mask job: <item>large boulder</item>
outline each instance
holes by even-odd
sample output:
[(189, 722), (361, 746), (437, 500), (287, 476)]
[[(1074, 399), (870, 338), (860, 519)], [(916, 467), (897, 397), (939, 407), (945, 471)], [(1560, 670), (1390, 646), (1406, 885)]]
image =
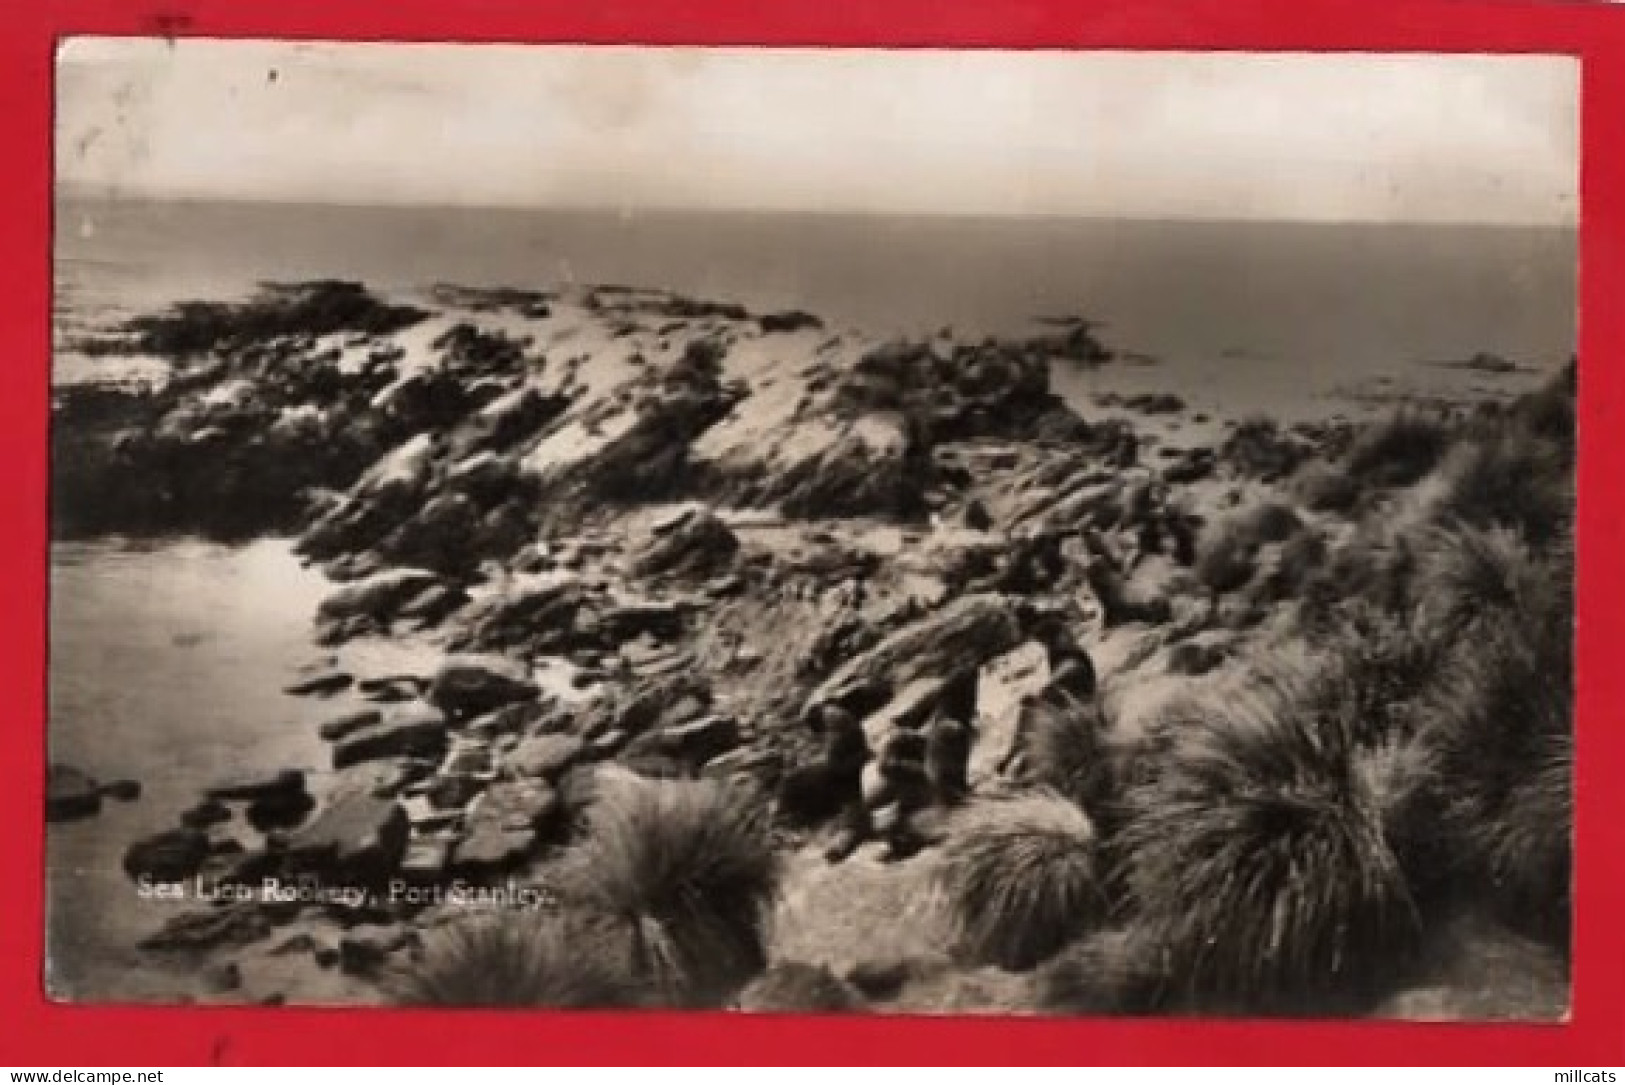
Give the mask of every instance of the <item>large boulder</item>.
[(534, 700), (540, 691), (527, 668), (515, 661), (502, 656), (465, 654), (447, 657), (433, 675), (427, 697), (430, 703), (457, 717), (471, 718), (513, 703)]
[(653, 536), (633, 560), (633, 571), (639, 576), (667, 576), (697, 580), (704, 580), (720, 574), (728, 568), (739, 548), (739, 540), (732, 530), (711, 510), (694, 504), (654, 525)]
[(101, 790), (96, 780), (78, 769), (63, 764), (51, 764), (48, 769), (46, 784), (46, 818), (49, 823), (93, 816), (99, 812), (101, 804)]
[(136, 841), (127, 848), (123, 861), (124, 870), (133, 879), (145, 878), (157, 882), (178, 882), (197, 874), (209, 854), (209, 838), (203, 831), (190, 828), (180, 828), (162, 832)]
[(560, 809), (559, 797), (554, 789), (542, 780), (500, 781), (492, 784), (477, 801), (468, 816), (468, 824), (472, 826), (487, 823), (506, 830), (542, 830), (547, 828)]
[(483, 511), (472, 499), (460, 492), (439, 493), (427, 501), (380, 542), (379, 550), (394, 561), (452, 572), (471, 568), (473, 564), (472, 542), (481, 522)]
[(305, 532), (298, 543), (300, 552), (321, 561), (374, 546), (386, 534), (418, 511), (430, 474), (436, 445), (430, 434), (420, 434), (380, 458), (357, 483), (349, 494), (323, 513)]
[(477, 878), (486, 877), (512, 868), (520, 863), (536, 847), (537, 835), (534, 830), (525, 829), (507, 830), (483, 822), (469, 827), (462, 838), (452, 848), (448, 861), (450, 868), (461, 876)]
[(822, 451), (781, 467), (775, 464), (746, 497), (756, 503), (776, 505), (786, 516), (808, 519), (875, 515), (911, 519), (925, 512), (924, 496), (929, 488), (933, 472), (931, 458), (909, 437), (907, 424), (898, 414), (872, 413), (856, 421), (847, 434)]
[(357, 789), (336, 792), (311, 822), (288, 841), (286, 857), (290, 869), (358, 882), (373, 881), (395, 871), (406, 849), (410, 828), (406, 813), (398, 803)]
[(464, 834), (453, 850), (450, 859), (452, 868), (462, 874), (477, 877), (499, 872), (510, 867), (527, 856), (539, 841), (541, 832), (551, 827), (561, 808), (558, 794), (546, 783), (534, 779), (502, 782), (492, 785), (474, 804), (468, 816)]
[(349, 732), (333, 745), (333, 768), (338, 769), (375, 759), (407, 756), (421, 757), (436, 756), (443, 750), (446, 741), (447, 721), (444, 713), (434, 706), (420, 702), (399, 706), (378, 722)]
[(391, 568), (345, 585), (323, 600), (318, 609), (319, 619), (332, 622), (353, 618), (365, 618), (385, 623), (395, 616), (400, 608), (433, 586), (441, 583), (441, 577), (427, 570), (414, 568)]
[(567, 573), (530, 575), (516, 578), (500, 594), (494, 594), (471, 607), (464, 623), (470, 631), (467, 640), (469, 644), (488, 649), (528, 647), (538, 651), (553, 651), (570, 644), (574, 638), (577, 619), (594, 595), (578, 575)]
[(824, 704), (842, 704), (863, 715), (889, 702), (894, 694), (921, 677), (950, 677), (979, 666), (1016, 645), (1021, 638), (1021, 628), (1012, 599), (996, 594), (975, 594), (962, 597), (885, 637), (878, 644), (840, 666), (809, 697), (808, 708)]

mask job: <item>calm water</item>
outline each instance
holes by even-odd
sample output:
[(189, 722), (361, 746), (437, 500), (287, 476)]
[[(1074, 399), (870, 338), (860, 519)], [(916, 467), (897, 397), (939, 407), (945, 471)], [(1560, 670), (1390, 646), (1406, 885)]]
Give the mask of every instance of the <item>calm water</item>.
[(1567, 359), (1575, 343), (1576, 254), (1573, 230), (1069, 220), (887, 218), (709, 213), (370, 209), (300, 206), (65, 201), (58, 207), (57, 298), (59, 342), (90, 322), (188, 297), (235, 297), (260, 280), (336, 275), (400, 289), (442, 282), (543, 287), (565, 281), (663, 286), (761, 309), (803, 307), (837, 323), (885, 333), (931, 331), (947, 325), (972, 335), (1025, 329), (1037, 315), (1080, 314), (1103, 321), (1111, 345), (1157, 358), (1160, 366), (1093, 375), (1061, 374), (1062, 388), (1082, 395), (1104, 388), (1173, 390), (1220, 414), (1347, 407), (1325, 401), (1340, 392), (1443, 391), (1524, 387), (1531, 381), (1442, 370), (1423, 364), (1488, 351), (1548, 369)]
[(50, 985), (57, 993), (94, 992), (98, 997), (159, 998), (185, 985), (135, 958), (132, 946), (178, 906), (140, 899), (120, 867), (124, 849), (134, 838), (172, 827), (180, 811), (198, 800), (200, 789), (238, 770), (327, 767), (309, 705), (279, 692), (315, 654), (310, 644), (311, 618), (326, 581), (299, 566), (284, 542), (263, 541), (242, 548), (181, 541), (148, 548), (117, 542), (58, 544), (53, 548), (51, 593), (49, 758), (82, 768), (104, 781), (132, 777), (143, 784), (143, 796), (134, 803), (105, 802), (98, 818), (53, 825), (48, 835)]

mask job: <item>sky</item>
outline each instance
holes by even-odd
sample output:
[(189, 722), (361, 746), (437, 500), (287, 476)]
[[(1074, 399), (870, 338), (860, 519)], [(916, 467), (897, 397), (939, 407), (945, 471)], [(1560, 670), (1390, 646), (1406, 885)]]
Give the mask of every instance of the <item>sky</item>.
[(1577, 216), (1578, 66), (1571, 58), (1420, 55), (709, 49), (247, 42), (81, 38), (64, 43), (58, 57), (56, 157), (59, 183), (127, 195), (363, 203), (706, 208), (913, 214), (1090, 216), (1571, 224)]

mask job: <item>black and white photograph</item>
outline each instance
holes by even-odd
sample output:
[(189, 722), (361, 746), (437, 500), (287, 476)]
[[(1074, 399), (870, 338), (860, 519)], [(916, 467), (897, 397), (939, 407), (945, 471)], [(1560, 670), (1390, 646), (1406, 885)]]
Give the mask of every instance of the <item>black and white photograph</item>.
[(1544, 55), (660, 47), (79, 37), (61, 40), (55, 67), (45, 991), (62, 1002), (839, 1013), (1562, 1021), (1570, 1014), (1579, 64)]

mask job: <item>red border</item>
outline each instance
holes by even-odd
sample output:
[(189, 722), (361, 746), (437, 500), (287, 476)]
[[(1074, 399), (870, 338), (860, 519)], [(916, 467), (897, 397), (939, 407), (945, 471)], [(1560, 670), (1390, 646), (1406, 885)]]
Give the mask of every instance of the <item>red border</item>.
[[(837, 4), (767, 0), (691, 0), (659, 10), (643, 4), (504, 0), (356, 0), (341, 6), (331, 0), (61, 0), (9, 5), (0, 47), (0, 139), (16, 150), (0, 177), (8, 228), (0, 234), (0, 296), (11, 310), (0, 324), (0, 463), (5, 464), (0, 561), (8, 570), (0, 628), (0, 686), (9, 708), (0, 731), (0, 870), (9, 878), (0, 915), (0, 1063), (47, 1065), (180, 1065), (201, 1063), (862, 1062), (1054, 1063), (1622, 1065), (1625, 1053), (1625, 827), (1611, 777), (1625, 761), (1625, 734), (1610, 707), (1625, 702), (1625, 668), (1609, 666), (1608, 646), (1625, 642), (1624, 568), (1610, 557), (1625, 550), (1625, 530), (1605, 498), (1625, 472), (1625, 443), (1608, 439), (1619, 422), (1624, 371), (1611, 363), (1625, 348), (1625, 124), (1625, 11), (1611, 5), (1485, 0), (1011, 0), (956, 4), (939, 0), (850, 0)], [(432, 40), (440, 39), (720, 44), (1289, 49), (1568, 53), (1584, 59), (1581, 456), (1577, 962), (1573, 1021), (1563, 1026), (879, 1019), (823, 1020), (660, 1015), (638, 1017), (476, 1013), (448, 1018), (401, 1011), (91, 1009), (45, 1003), (40, 985), (44, 662), (50, 78), (53, 38), (75, 32)]]

